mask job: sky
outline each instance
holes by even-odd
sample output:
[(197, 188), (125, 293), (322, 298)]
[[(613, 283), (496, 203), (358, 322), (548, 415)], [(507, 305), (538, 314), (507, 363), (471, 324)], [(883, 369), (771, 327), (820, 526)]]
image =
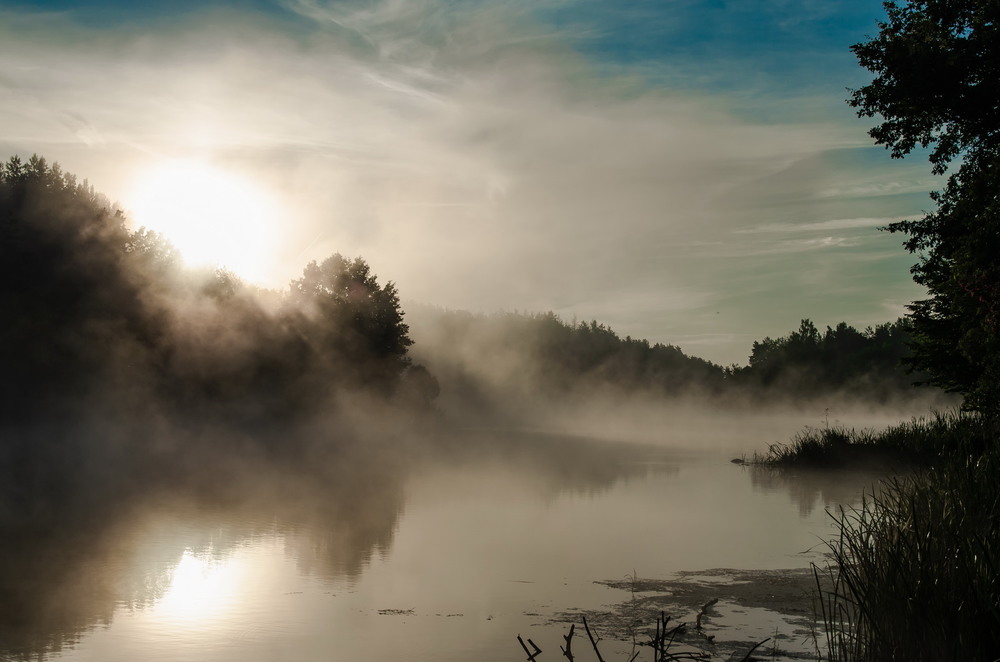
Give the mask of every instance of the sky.
[(267, 0), (201, 2), (186, 0), (84, 2), (9, 0), (0, 5), (0, 157), (40, 155), (87, 180), (127, 211), (131, 223), (155, 228), (174, 240), (191, 259), (226, 261), (250, 280), (281, 289), (309, 262), (337, 253), (365, 258), (381, 281), (394, 281), (404, 303), (478, 312), (555, 312), (566, 321), (595, 319), (626, 335), (669, 344), (722, 365), (746, 363), (754, 340), (787, 335), (806, 317), (821, 329), (845, 321), (859, 328), (895, 320), (922, 292), (909, 278), (913, 257), (878, 226), (932, 209), (928, 192), (943, 185), (919, 156), (894, 161), (866, 135), (872, 120), (858, 118), (844, 99), (872, 77), (858, 66), (849, 46), (877, 33), (882, 3), (868, 0)]

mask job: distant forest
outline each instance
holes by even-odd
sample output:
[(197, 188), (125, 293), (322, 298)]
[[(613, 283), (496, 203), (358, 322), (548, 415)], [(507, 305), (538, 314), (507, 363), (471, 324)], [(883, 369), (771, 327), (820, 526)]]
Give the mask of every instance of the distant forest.
[(685, 354), (677, 347), (624, 337), (599, 322), (566, 323), (553, 313), (475, 315), (421, 307), (406, 324), (394, 283), (381, 284), (363, 259), (337, 255), (310, 264), (282, 293), (250, 287), (225, 269), (185, 270), (174, 248), (156, 232), (128, 229), (125, 216), (87, 184), (36, 156), (25, 162), (13, 156), (0, 170), (0, 299), (5, 321), (0, 330), (0, 421), (5, 426), (63, 422), (133, 429), (140, 420), (142, 436), (157, 437), (208, 426), (257, 436), (322, 422), (322, 430), (351, 435), (388, 411), (418, 416), (432, 411), (439, 392), (461, 392), (466, 402), (488, 409), (490, 400), (514, 393), (530, 398), (639, 393), (659, 397), (702, 396), (714, 399), (809, 399), (843, 392), (876, 402), (904, 396), (921, 376), (908, 374), (902, 364), (909, 352), (910, 326), (905, 319), (859, 331), (843, 323), (821, 332), (808, 320), (785, 337), (754, 342), (748, 365), (724, 367)]
[(598, 321), (568, 323), (553, 313), (502, 313), (482, 315), (423, 307), (410, 311), (415, 340), (414, 353), (438, 375), (444, 392), (455, 391), (465, 405), (487, 410), (507, 397), (544, 398), (641, 395), (654, 398), (701, 398), (717, 403), (800, 403), (833, 398), (870, 404), (896, 402), (937, 392), (933, 389), (918, 387), (924, 376), (909, 372), (905, 365), (911, 334), (910, 323), (904, 318), (860, 331), (843, 322), (821, 333), (810, 320), (802, 320), (799, 328), (778, 339), (766, 338), (753, 344), (748, 365), (723, 367), (700, 358), (689, 356), (677, 347), (619, 335)]

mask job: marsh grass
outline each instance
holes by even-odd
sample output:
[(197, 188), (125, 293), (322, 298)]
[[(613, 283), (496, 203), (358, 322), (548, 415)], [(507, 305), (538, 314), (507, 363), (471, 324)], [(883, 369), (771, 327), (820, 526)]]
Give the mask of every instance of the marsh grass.
[(953, 411), (936, 413), (932, 416), (916, 418), (889, 427), (883, 430), (846, 428), (842, 426), (825, 426), (821, 428), (807, 428), (796, 434), (788, 444), (773, 443), (765, 454), (753, 454), (750, 463), (775, 466), (825, 468), (862, 464), (898, 467), (907, 466), (931, 466), (955, 457), (979, 456), (989, 448), (997, 434), (996, 422), (973, 413)]
[(898, 424), (881, 431), (828, 426), (800, 431), (789, 444), (773, 444), (765, 455), (755, 455), (751, 462), (775, 467), (814, 468), (873, 465), (896, 471), (896, 476), (885, 479), (867, 493), (860, 506), (833, 513), (840, 534), (829, 545), (831, 559), (826, 568), (814, 568), (829, 658), (832, 662), (979, 660), (990, 662), (1000, 659), (1000, 460), (998, 421), (972, 413), (947, 412)]
[(916, 475), (886, 480), (871, 492), (859, 507), (835, 515), (841, 535), (829, 544), (833, 562), (828, 568), (816, 570), (830, 661), (886, 661), (997, 660), (1000, 656), (1000, 497), (996, 486), (1000, 473), (1000, 453), (992, 449), (977, 456), (951, 457), (940, 465)]

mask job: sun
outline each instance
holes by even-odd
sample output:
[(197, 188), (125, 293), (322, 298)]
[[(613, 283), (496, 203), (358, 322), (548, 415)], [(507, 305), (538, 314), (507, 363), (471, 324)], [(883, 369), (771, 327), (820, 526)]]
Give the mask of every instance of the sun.
[(202, 161), (190, 160), (174, 160), (160, 162), (138, 174), (125, 202), (133, 227), (144, 226), (163, 234), (177, 249), (188, 266), (224, 266), (252, 283), (265, 281), (274, 268), (276, 258), (274, 248), (278, 233), (279, 206), (266, 188), (249, 178)]

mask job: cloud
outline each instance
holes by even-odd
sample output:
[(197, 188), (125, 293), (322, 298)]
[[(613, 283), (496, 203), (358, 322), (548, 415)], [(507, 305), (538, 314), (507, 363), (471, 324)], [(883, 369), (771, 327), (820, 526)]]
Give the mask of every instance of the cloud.
[[(285, 202), (273, 282), (279, 285), (298, 272), (305, 261), (335, 252), (366, 257), (380, 277), (396, 281), (404, 297), (453, 308), (545, 310), (608, 322), (620, 333), (671, 343), (670, 332), (682, 337), (739, 332), (779, 334), (766, 296), (785, 290), (815, 268), (883, 242), (865, 223), (912, 213), (916, 183), (872, 189), (872, 183), (907, 180), (870, 158), (857, 123), (810, 112), (826, 98), (801, 95), (802, 113), (785, 103), (781, 115), (760, 120), (762, 100), (744, 114), (739, 108), (748, 91), (697, 86), (698, 77), (713, 75), (686, 59), (683, 87), (644, 75), (657, 61), (610, 63), (579, 47), (579, 36), (596, 28), (586, 3), (447, 3), (439, 0), (355, 2), (288, 1), (295, 22), (260, 14), (220, 11), (172, 21), (157, 29), (83, 27), (64, 15), (4, 14), (0, 26), (0, 141), (25, 153), (37, 151), (90, 179), (113, 198), (126, 197), (131, 175), (163, 158), (197, 155), (254, 178)], [(829, 265), (827, 283), (810, 283), (816, 301), (853, 287)], [(744, 348), (718, 346), (720, 363), (746, 354)], [(858, 307), (880, 308), (879, 296), (857, 294)], [(555, 11), (577, 11), (576, 20), (541, 20)], [(755, 268), (776, 275), (762, 280), (746, 277)], [(713, 318), (719, 303), (729, 303), (728, 314)], [(894, 281), (909, 282), (904, 268)], [(714, 329), (724, 319), (732, 328)]]
[(823, 232), (834, 230), (857, 229), (855, 228), (874, 229), (887, 226), (892, 223), (903, 220), (903, 217), (891, 217), (887, 218), (858, 218), (834, 219), (812, 223), (804, 223), (798, 224), (788, 223), (776, 224), (778, 223), (767, 224), (745, 229), (736, 229), (735, 233), (742, 234), (779, 233), (797, 233), (818, 231)]

